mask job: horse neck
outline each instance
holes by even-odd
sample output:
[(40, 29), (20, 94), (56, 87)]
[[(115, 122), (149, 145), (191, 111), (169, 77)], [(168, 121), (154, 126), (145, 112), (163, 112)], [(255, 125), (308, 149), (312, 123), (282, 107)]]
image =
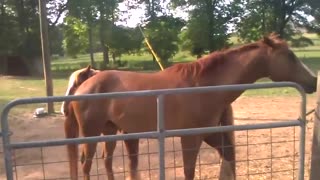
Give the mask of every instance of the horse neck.
[(268, 56), (267, 52), (264, 48), (260, 48), (256, 47), (258, 48), (247, 49), (246, 52), (238, 50), (238, 51), (234, 50), (226, 53), (221, 56), (217, 63), (217, 59), (205, 59), (199, 62), (201, 66), (201, 72), (198, 77), (199, 81), (205, 83), (200, 85), (210, 86), (211, 85), (236, 84), (241, 84), (252, 83), (261, 78), (268, 76), (267, 69), (268, 66), (267, 61)]
[[(268, 76), (267, 68), (268, 66), (267, 62), (268, 54), (266, 50), (262, 48), (256, 48), (252, 49), (248, 49), (247, 52), (241, 51), (226, 52), (223, 58), (221, 63), (217, 64), (211, 71), (209, 70), (204, 71), (203, 75), (199, 77), (200, 84), (198, 85), (203, 86), (225, 85), (232, 84), (246, 84), (253, 83), (259, 79)], [(223, 102), (230, 103), (233, 101), (243, 93), (243, 91), (225, 91), (218, 95), (222, 98)]]

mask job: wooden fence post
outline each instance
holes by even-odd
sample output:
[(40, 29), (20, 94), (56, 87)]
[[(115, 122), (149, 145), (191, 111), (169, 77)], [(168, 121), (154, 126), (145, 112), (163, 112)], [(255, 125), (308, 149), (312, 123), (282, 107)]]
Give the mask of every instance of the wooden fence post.
[(311, 161), (310, 176), (310, 180), (316, 180), (320, 179), (320, 116), (320, 103), (319, 105), (320, 99), (320, 71), (318, 71), (317, 91), (317, 106), (315, 110), (314, 124), (313, 137), (312, 144)]
[[(40, 28), (41, 41), (42, 53), (43, 65), (45, 82), (46, 86), (46, 92), (47, 96), (53, 96), (53, 87), (51, 71), (51, 66), (48, 37), (48, 28), (46, 4), (47, 0), (39, 0), (38, 2), (39, 6), (39, 10)], [(54, 113), (54, 106), (53, 102), (48, 102), (47, 105), (48, 113)]]

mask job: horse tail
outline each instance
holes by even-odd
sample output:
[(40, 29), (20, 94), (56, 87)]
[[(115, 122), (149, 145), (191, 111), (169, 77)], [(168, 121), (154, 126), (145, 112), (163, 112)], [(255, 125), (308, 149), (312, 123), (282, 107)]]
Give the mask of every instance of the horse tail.
[[(70, 103), (70, 101), (63, 101), (61, 107), (60, 111), (62, 111), (60, 112), (66, 116), (68, 116), (69, 111), (68, 107)], [(77, 87), (73, 84), (71, 84), (71, 86), (69, 81), (69, 86), (66, 92), (65, 96), (71, 95), (75, 95), (74, 94), (77, 89)]]
[[(69, 106), (69, 113), (64, 117), (66, 117), (64, 126), (65, 128), (65, 134), (66, 138), (75, 138), (79, 137), (79, 127), (76, 118), (75, 113), (70, 103)], [(67, 147), (67, 151), (68, 155), (70, 172), (71, 180), (77, 180), (78, 172), (78, 145), (76, 144), (68, 144)]]

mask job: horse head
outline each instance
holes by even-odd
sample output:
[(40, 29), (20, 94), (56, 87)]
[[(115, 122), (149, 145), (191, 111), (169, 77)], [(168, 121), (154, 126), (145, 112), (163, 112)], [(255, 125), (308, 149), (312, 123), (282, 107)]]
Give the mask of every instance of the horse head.
[(302, 86), (307, 93), (312, 93), (316, 91), (317, 78), (314, 74), (293, 52), (289, 47), (286, 42), (285, 42), (276, 34), (272, 33), (272, 34), (268, 36), (263, 38), (262, 42), (268, 47), (268, 53), (269, 57), (267, 58), (268, 70), (269, 76), (271, 80), (276, 81), (291, 81), (297, 83)]

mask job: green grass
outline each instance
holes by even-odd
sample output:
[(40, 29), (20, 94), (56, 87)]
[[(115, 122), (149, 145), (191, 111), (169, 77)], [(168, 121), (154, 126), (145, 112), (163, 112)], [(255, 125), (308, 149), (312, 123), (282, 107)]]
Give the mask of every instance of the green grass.
[[(2, 85), (0, 89), (0, 113), (4, 106), (4, 105), (13, 100), (21, 98), (43, 97), (46, 95), (45, 90), (45, 81), (42, 79), (38, 78), (12, 77), (8, 78), (4, 77), (0, 77), (0, 81)], [(68, 81), (67, 82), (67, 78), (63, 79), (54, 79), (53, 81), (54, 95), (64, 95)], [(44, 107), (45, 104), (36, 104), (32, 105), (27, 105), (19, 106), (14, 109), (18, 109), (20, 111), (33, 110), (37, 107)], [(56, 103), (55, 106), (57, 111), (61, 103)]]

